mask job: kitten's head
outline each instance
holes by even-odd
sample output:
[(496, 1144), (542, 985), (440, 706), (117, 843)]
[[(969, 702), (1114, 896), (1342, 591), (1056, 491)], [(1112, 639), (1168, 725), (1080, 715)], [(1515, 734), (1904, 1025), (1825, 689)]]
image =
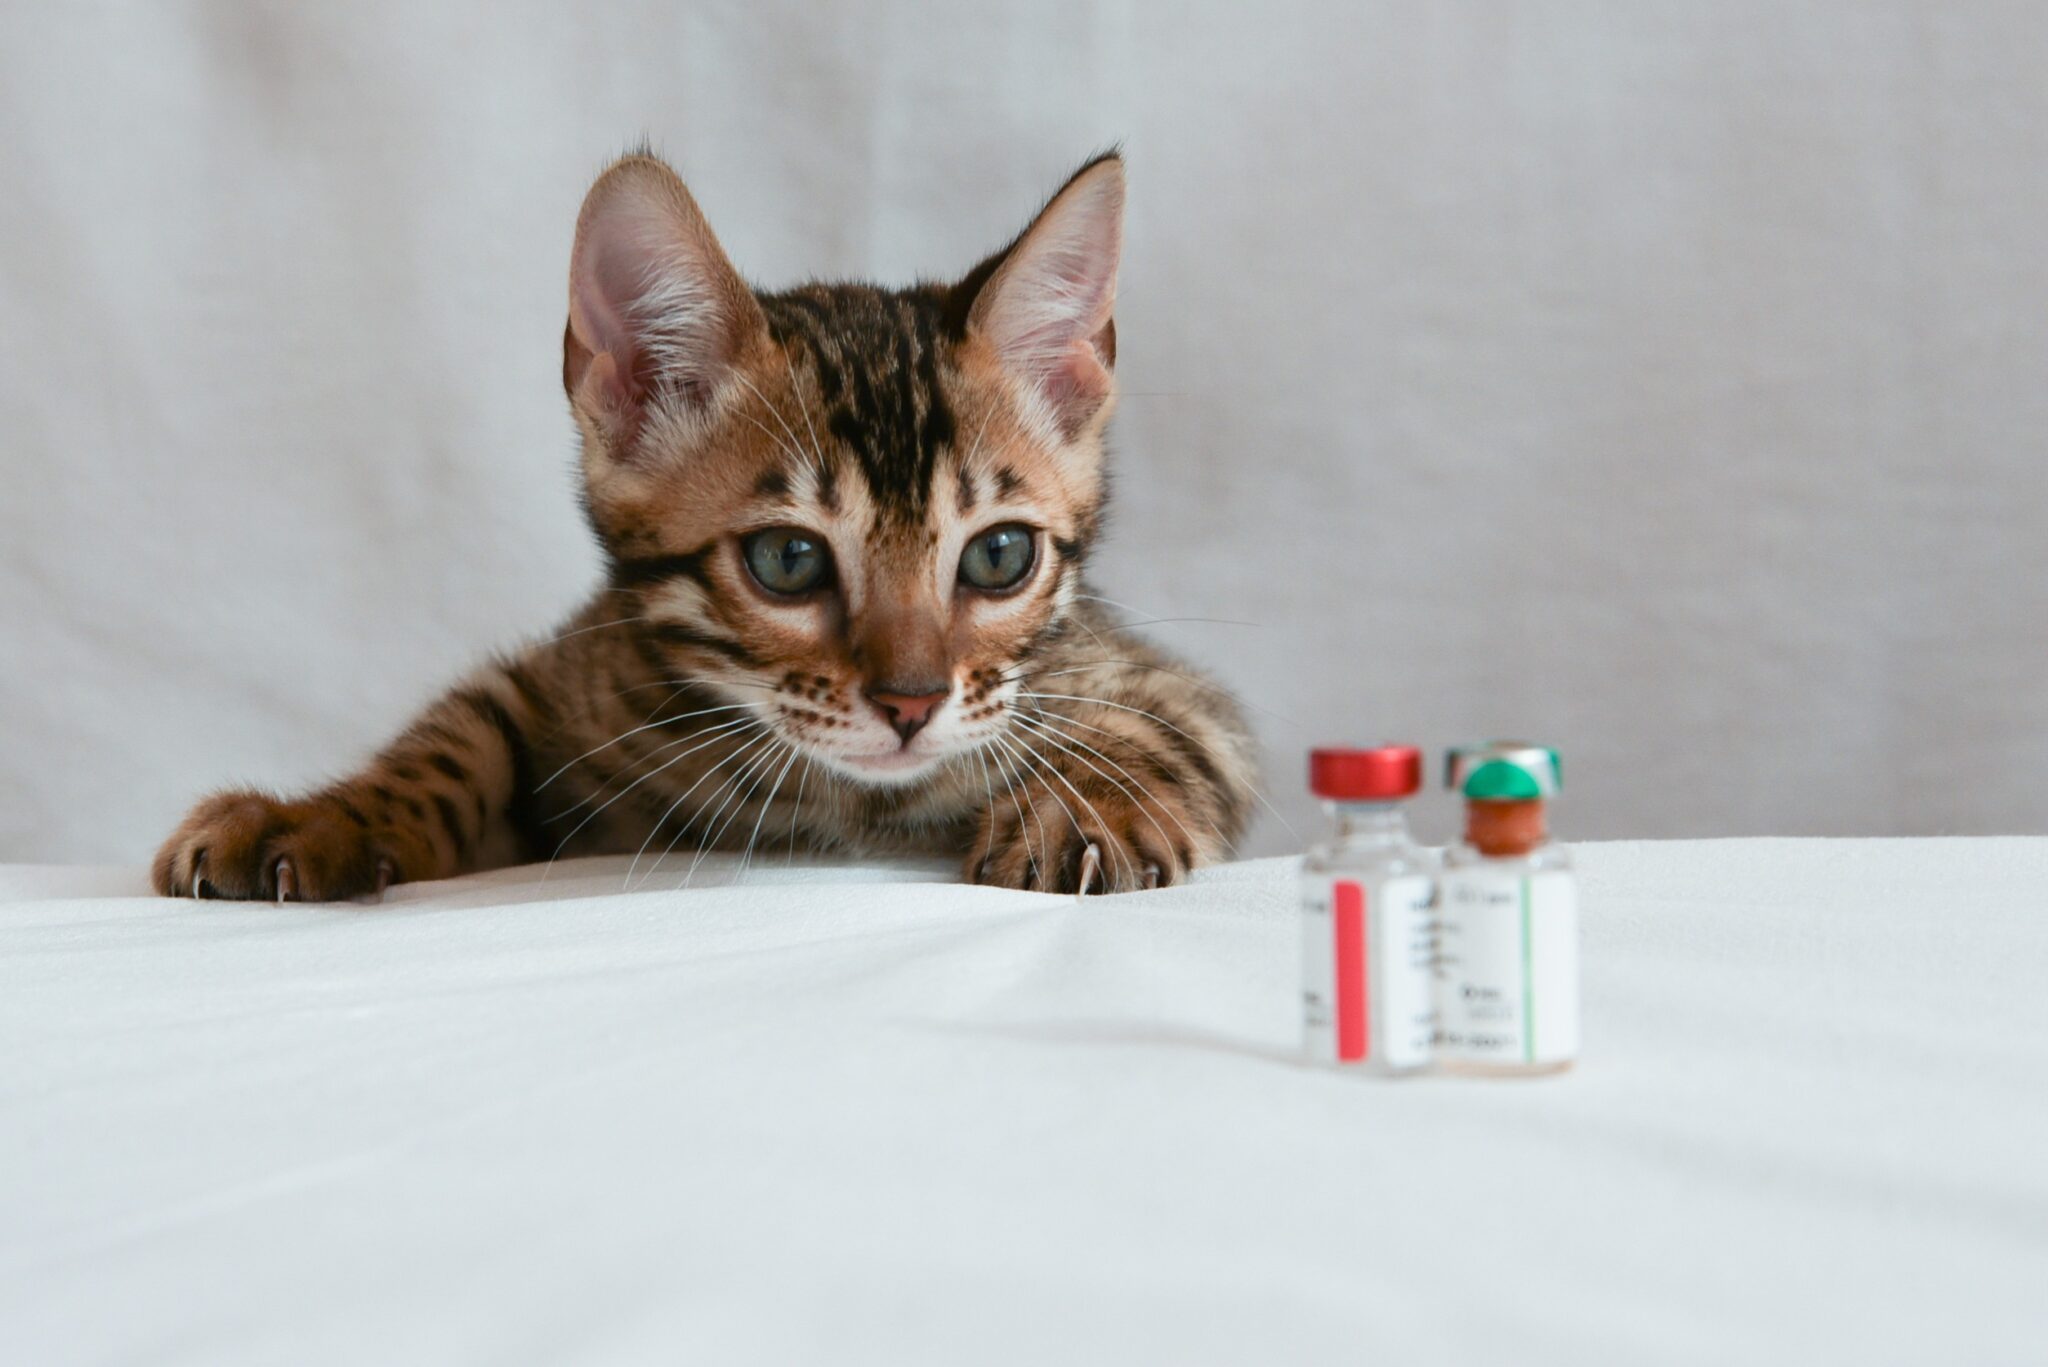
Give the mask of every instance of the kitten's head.
[(582, 430), (587, 504), (627, 610), (647, 617), (663, 669), (701, 679), (754, 706), (779, 736), (843, 774), (873, 783), (903, 783), (981, 744), (1004, 724), (1021, 670), (1064, 629), (1103, 501), (1103, 432), (1114, 401), (1114, 297), (1124, 185), (1121, 160), (1112, 153), (1082, 166), (1013, 243), (953, 284), (887, 290), (865, 285), (810, 285), (779, 294), (757, 294), (736, 273), (680, 179), (653, 157), (629, 156), (601, 176), (582, 207), (573, 254), (563, 379)]

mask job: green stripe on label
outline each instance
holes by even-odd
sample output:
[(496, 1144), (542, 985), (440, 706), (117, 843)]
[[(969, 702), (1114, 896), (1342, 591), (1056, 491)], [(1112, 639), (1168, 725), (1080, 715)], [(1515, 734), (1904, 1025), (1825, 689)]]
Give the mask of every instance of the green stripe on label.
[(1535, 1054), (1534, 1043), (1533, 982), (1531, 936), (1531, 881), (1525, 876), (1520, 882), (1521, 916), (1521, 939), (1524, 1021), (1523, 1026), (1525, 1062), (1533, 1063)]

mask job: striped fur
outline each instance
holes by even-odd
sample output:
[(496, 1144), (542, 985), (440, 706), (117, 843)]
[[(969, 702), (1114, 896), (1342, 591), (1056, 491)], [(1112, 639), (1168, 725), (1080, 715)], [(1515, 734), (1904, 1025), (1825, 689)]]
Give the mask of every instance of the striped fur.
[[(1247, 824), (1255, 764), (1248, 732), (1228, 695), (1137, 637), (1085, 584), (1105, 494), (1102, 436), (1114, 402), (1112, 298), (1123, 170), (1114, 156), (1084, 166), (1017, 241), (953, 286), (810, 285), (770, 295), (740, 283), (681, 184), (660, 162), (636, 155), (599, 179), (580, 225), (563, 374), (582, 432), (586, 509), (609, 562), (607, 584), (553, 636), (488, 664), (435, 703), (356, 775), (301, 799), (231, 791), (200, 803), (157, 856), (154, 881), (167, 895), (338, 900), (408, 881), (572, 854), (636, 853), (634, 880), (680, 877), (707, 850), (943, 853), (961, 858), (967, 878), (1014, 887), (1107, 891), (1152, 886), (1226, 854)], [(831, 585), (794, 599), (768, 592), (746, 567), (747, 534), (793, 527), (830, 549)], [(1000, 593), (971, 588), (955, 573), (969, 539), (1006, 523), (1030, 529), (1037, 560), (1019, 586)], [(881, 697), (923, 689), (945, 698), (905, 740)]]

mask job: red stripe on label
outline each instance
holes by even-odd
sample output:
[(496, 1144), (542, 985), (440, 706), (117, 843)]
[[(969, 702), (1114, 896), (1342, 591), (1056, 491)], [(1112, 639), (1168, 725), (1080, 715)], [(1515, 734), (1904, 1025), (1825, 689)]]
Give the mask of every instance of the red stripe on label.
[(1369, 1050), (1367, 968), (1366, 907), (1363, 888), (1357, 883), (1338, 881), (1334, 886), (1334, 910), (1337, 1058), (1349, 1061), (1364, 1059)]

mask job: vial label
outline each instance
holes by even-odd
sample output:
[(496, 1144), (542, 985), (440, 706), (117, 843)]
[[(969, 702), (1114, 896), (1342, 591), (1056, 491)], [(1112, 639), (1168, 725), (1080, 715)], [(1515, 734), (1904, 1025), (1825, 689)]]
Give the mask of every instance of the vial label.
[(1325, 1062), (1376, 1063), (1395, 1070), (1427, 1064), (1436, 1025), (1431, 987), (1434, 935), (1431, 880), (1422, 875), (1402, 875), (1380, 881), (1309, 875), (1304, 884), (1304, 1020), (1306, 1045), (1311, 1056)]
[(1443, 1058), (1509, 1065), (1557, 1062), (1576, 1057), (1579, 1046), (1577, 919), (1576, 883), (1571, 872), (1559, 870), (1525, 874), (1479, 866), (1447, 872), (1443, 883), (1437, 987), (1438, 1048)]

